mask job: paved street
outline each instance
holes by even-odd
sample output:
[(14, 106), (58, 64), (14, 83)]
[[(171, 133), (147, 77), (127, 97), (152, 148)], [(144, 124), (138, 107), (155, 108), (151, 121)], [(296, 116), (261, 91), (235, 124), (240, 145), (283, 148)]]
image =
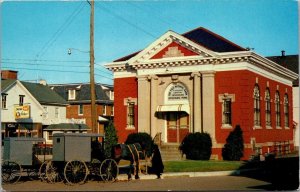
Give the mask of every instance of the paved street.
[(196, 191), (219, 190), (226, 190), (230, 191), (235, 190), (266, 190), (271, 185), (267, 182), (245, 177), (229, 176), (224, 176), (192, 177), (178, 176), (180, 177), (173, 177), (161, 179), (144, 180), (140, 180), (122, 181), (111, 183), (107, 183), (92, 181), (90, 181), (82, 185), (76, 185), (72, 186), (61, 183), (53, 184), (43, 183), (39, 181), (26, 181), (15, 184), (3, 185), (3, 189), (10, 191), (179, 191), (185, 191), (189, 190)]

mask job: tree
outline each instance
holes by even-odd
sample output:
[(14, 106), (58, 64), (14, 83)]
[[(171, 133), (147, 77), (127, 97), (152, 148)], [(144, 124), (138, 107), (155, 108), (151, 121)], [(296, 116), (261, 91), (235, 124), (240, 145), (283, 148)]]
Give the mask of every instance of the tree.
[(232, 130), (226, 140), (226, 144), (225, 144), (223, 149), (222, 150), (222, 155), (224, 160), (238, 161), (243, 157), (244, 147), (243, 132), (240, 126), (241, 125), (237, 125), (233, 131)]
[(118, 139), (117, 132), (112, 121), (110, 121), (108, 125), (104, 128), (105, 130), (105, 134), (104, 149), (104, 153), (106, 158), (110, 158), (112, 154), (111, 154), (113, 146), (114, 146), (118, 143)]
[(180, 150), (181, 150), (183, 154), (185, 154), (187, 159), (196, 160), (209, 160), (211, 155), (212, 149), (212, 141), (210, 135), (207, 133), (201, 133), (197, 132), (195, 133), (191, 133), (186, 136), (183, 140), (180, 146)]

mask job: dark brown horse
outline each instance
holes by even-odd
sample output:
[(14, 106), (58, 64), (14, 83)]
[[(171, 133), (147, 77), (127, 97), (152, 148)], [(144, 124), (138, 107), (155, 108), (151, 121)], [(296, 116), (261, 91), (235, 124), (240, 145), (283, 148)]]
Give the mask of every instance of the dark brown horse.
[(141, 159), (145, 159), (145, 154), (140, 144), (138, 143), (136, 143), (132, 144), (127, 144), (129, 145), (123, 144), (118, 144), (113, 147), (112, 157), (117, 161), (118, 165), (121, 159), (128, 160), (130, 161), (130, 167), (128, 175), (128, 179), (131, 179), (131, 171), (135, 163), (135, 179), (139, 179), (139, 160)]

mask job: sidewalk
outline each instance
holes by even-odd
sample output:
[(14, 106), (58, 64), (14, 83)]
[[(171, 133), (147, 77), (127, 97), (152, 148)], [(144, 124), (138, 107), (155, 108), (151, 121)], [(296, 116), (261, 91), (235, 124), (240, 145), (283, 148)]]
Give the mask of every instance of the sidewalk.
[[(241, 172), (249, 171), (254, 169), (246, 169), (244, 170), (239, 170), (225, 171), (221, 171), (203, 172), (175, 172), (163, 173), (161, 177), (162, 179), (166, 178), (177, 177), (199, 177), (218, 176), (223, 176), (236, 175), (240, 175)], [(142, 174), (139, 174), (141, 180), (157, 179), (157, 176), (153, 174), (147, 174), (140, 173)], [(123, 181), (128, 180), (126, 174), (121, 174), (118, 176), (118, 180)], [(134, 179), (134, 176), (131, 177)]]

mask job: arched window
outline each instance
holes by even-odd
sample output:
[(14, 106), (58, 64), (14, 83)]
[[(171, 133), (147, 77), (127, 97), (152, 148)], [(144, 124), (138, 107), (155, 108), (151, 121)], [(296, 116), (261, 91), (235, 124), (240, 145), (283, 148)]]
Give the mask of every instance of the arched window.
[(261, 125), (260, 118), (261, 120), (260, 115), (260, 95), (259, 86), (256, 84), (254, 88), (253, 96), (254, 100), (254, 126), (259, 126)]
[(280, 96), (278, 91), (276, 91), (275, 96), (275, 103), (274, 101), (275, 105), (276, 121), (276, 127), (280, 127), (281, 125), (281, 119), (280, 112), (281, 114), (280, 109)]
[(284, 118), (285, 124), (284, 122), (285, 126), (285, 127), (289, 127), (289, 107), (288, 96), (286, 93), (284, 96)]
[(268, 87), (265, 92), (265, 106), (266, 122), (266, 126), (271, 126), (271, 106), (270, 91)]

